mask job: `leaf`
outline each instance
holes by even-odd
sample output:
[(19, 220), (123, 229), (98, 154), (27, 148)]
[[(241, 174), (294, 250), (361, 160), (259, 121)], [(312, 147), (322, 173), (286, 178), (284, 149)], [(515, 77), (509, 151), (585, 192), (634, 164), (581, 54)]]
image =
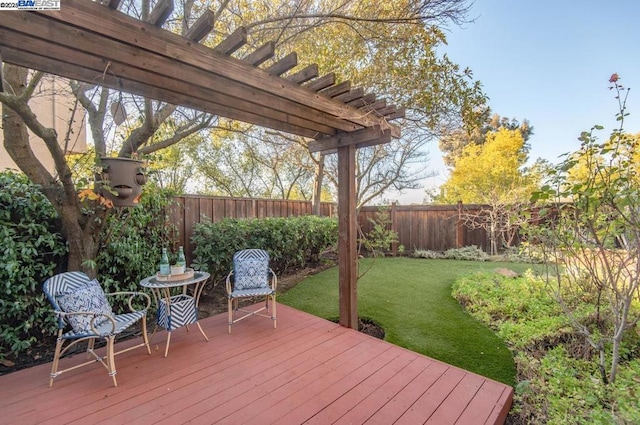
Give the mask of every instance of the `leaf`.
[(2, 359), (1, 361), (0, 359), (0, 364), (1, 364), (6, 367), (11, 367), (15, 366), (15, 363), (7, 359)]
[(113, 119), (116, 125), (121, 125), (127, 119), (127, 114), (123, 104), (119, 100), (111, 104), (110, 108)]
[(83, 201), (87, 199), (94, 201), (100, 198), (100, 195), (96, 194), (92, 189), (84, 189), (78, 193), (78, 196), (81, 201)]

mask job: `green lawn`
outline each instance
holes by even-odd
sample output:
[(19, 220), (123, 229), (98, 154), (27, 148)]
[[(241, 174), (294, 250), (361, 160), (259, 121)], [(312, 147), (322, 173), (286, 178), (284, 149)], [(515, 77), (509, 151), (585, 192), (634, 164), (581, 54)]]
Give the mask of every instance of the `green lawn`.
[[(442, 361), (510, 385), (514, 384), (515, 368), (511, 354), (503, 342), (488, 328), (468, 315), (451, 295), (451, 286), (458, 276), (482, 270), (492, 270), (503, 266), (520, 273), (529, 267), (525, 264), (401, 258), (362, 259), (359, 269), (364, 270), (374, 260), (373, 267), (358, 282), (358, 308), (360, 317), (372, 319), (384, 328), (387, 341)], [(333, 320), (339, 318), (338, 293), (338, 268), (333, 268), (306, 279), (279, 297), (279, 302), (324, 318)]]

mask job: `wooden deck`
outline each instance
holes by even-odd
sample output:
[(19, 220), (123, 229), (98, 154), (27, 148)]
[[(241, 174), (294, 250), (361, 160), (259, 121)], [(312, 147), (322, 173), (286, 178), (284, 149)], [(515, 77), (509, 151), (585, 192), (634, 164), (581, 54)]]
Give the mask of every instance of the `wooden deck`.
[(226, 313), (200, 321), (211, 342), (206, 342), (196, 328), (174, 330), (168, 358), (163, 358), (164, 330), (154, 336), (150, 357), (142, 348), (116, 356), (118, 387), (113, 387), (105, 369), (97, 364), (63, 374), (55, 380), (53, 388), (48, 387), (49, 363), (0, 377), (0, 424), (34, 424), (106, 423), (113, 424), (295, 424), (503, 424), (511, 404), (513, 391), (511, 387), (398, 347), (278, 303), (278, 328), (274, 331), (270, 320), (256, 317), (235, 324), (232, 335), (227, 334)]

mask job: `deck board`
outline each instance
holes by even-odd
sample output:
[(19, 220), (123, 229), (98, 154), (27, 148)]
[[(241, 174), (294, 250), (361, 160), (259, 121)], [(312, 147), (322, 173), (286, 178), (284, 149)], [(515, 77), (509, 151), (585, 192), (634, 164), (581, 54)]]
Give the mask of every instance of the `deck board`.
[[(510, 387), (280, 304), (278, 308), (278, 328), (273, 330), (271, 320), (254, 317), (235, 324), (232, 334), (228, 334), (226, 313), (200, 320), (210, 340), (206, 342), (195, 327), (173, 331), (168, 358), (163, 357), (166, 332), (162, 331), (153, 336), (151, 356), (141, 348), (116, 356), (118, 387), (113, 387), (105, 369), (97, 364), (66, 373), (56, 378), (53, 388), (48, 387), (50, 363), (0, 376), (0, 410), (3, 424), (118, 423), (154, 424), (334, 424), (413, 424), (424, 423), (447, 424), (503, 424), (512, 402), (513, 391)], [(63, 360), (67, 364), (77, 363), (79, 354)], [(119, 348), (136, 341), (117, 342)]]

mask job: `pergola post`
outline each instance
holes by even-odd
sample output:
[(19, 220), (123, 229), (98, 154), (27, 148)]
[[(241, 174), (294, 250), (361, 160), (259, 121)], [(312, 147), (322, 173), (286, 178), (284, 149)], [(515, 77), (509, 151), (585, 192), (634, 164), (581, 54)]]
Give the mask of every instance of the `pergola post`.
[(358, 275), (357, 246), (356, 177), (356, 163), (355, 156), (356, 146), (353, 144), (337, 148), (338, 154), (338, 209), (339, 231), (338, 253), (339, 267), (339, 295), (340, 325), (358, 330), (357, 295), (357, 279)]

